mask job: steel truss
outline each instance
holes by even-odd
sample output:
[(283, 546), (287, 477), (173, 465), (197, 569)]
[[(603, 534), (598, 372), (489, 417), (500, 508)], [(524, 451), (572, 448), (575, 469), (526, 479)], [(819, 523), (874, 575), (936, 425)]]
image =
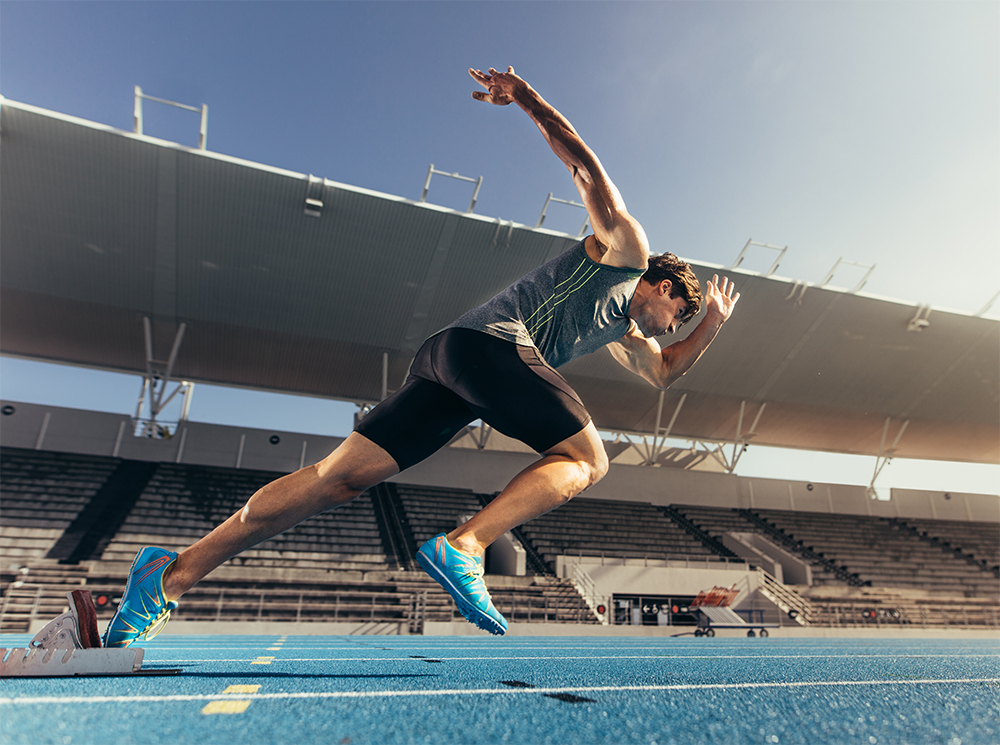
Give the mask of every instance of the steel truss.
[[(135, 436), (151, 438), (155, 437), (166, 438), (173, 434), (167, 423), (160, 422), (158, 416), (180, 392), (184, 396), (184, 401), (179, 422), (187, 421), (194, 387), (194, 383), (189, 381), (175, 381), (172, 375), (186, 327), (185, 323), (180, 324), (175, 335), (168, 360), (154, 359), (151, 323), (149, 317), (143, 316), (143, 322), (145, 345), (146, 368), (134, 418), (135, 424)], [(177, 386), (167, 395), (167, 390), (171, 382), (177, 382)], [(148, 401), (149, 416), (143, 418), (143, 410)]]

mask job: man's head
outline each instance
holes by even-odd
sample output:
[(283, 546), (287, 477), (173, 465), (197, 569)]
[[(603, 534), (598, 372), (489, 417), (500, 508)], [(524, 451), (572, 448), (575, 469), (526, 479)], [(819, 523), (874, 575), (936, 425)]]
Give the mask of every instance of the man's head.
[(655, 336), (673, 332), (700, 312), (702, 300), (700, 283), (689, 265), (670, 252), (649, 257), (647, 271), (643, 275), (629, 314), (638, 324), (643, 334), (647, 336)]

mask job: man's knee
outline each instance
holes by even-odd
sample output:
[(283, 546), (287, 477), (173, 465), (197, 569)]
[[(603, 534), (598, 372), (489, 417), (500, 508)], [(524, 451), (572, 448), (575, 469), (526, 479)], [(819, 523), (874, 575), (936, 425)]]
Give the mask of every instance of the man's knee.
[(603, 446), (593, 452), (592, 456), (585, 463), (585, 470), (588, 480), (587, 487), (594, 485), (606, 475), (609, 469), (609, 460)]

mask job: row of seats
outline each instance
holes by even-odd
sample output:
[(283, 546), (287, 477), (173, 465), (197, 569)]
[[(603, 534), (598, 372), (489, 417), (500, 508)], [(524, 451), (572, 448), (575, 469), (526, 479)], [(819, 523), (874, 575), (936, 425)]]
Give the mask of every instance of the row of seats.
[[(139, 546), (155, 542), (172, 549), (186, 546), (203, 536), (232, 515), (242, 510), (247, 501), (257, 490), (284, 474), (238, 469), (163, 463), (159, 467), (125, 521), (100, 558), (106, 561), (120, 561), (133, 556)], [(370, 495), (365, 495), (335, 510), (318, 515), (230, 560), (231, 565), (317, 568), (335, 562), (339, 568), (375, 571), (386, 570), (388, 566)]]
[(914, 529), (931, 539), (935, 539), (946, 547), (957, 549), (972, 556), (992, 567), (1000, 565), (1000, 523), (964, 522), (959, 523), (950, 521), (911, 519), (900, 520), (906, 526)]
[(553, 564), (558, 555), (599, 556), (663, 561), (672, 560), (721, 560), (716, 554), (672, 521), (659, 508), (647, 503), (614, 501), (580, 497), (553, 511), (532, 520), (522, 526), (522, 532), (546, 561)]
[[(756, 513), (794, 541), (875, 585), (956, 588), (967, 595), (996, 594), (994, 574), (966, 561), (888, 520), (859, 516), (760, 510)], [(99, 558), (104, 561), (128, 563), (138, 547), (152, 543), (175, 549), (188, 545), (240, 510), (254, 492), (283, 474), (242, 469), (161, 463)], [(3, 448), (0, 452), (0, 545), (6, 558), (41, 558), (122, 461), (114, 458)], [(717, 554), (674, 522), (663, 510), (650, 504), (580, 497), (522, 526), (522, 535), (552, 569), (558, 555), (600, 556), (650, 560), (721, 561)], [(366, 493), (352, 503), (315, 517), (233, 559), (230, 566), (339, 570), (384, 571), (395, 565), (387, 554), (373, 494)], [(492, 498), (466, 490), (394, 484), (391, 491), (398, 503), (398, 516), (411, 550), (439, 532), (448, 532)], [(940, 521), (909, 521), (914, 529), (942, 536), (941, 544), (961, 542), (989, 562), (996, 558), (997, 525)], [(711, 536), (759, 529), (736, 510), (679, 506), (680, 513)], [(817, 563), (813, 573), (816, 584), (844, 584), (826, 564)]]
[(1, 448), (0, 453), (0, 511), (3, 526), (51, 530), (64, 530), (74, 519), (107, 480), (118, 464), (116, 459), (93, 456), (6, 448)]
[[(923, 540), (905, 527), (910, 523), (865, 516), (755, 509), (754, 514), (785, 536), (789, 544), (816, 553), (821, 558), (812, 564), (814, 585), (842, 585), (843, 581), (830, 569), (830, 565), (844, 569), (870, 586), (920, 588), (934, 591), (942, 595), (996, 597), (998, 588), (993, 563), (977, 564), (932, 541)], [(768, 536), (759, 525), (739, 511), (728, 509), (682, 506), (680, 512), (715, 538), (729, 532), (758, 532)], [(991, 535), (996, 540), (998, 525), (989, 523), (954, 523), (924, 520), (916, 521), (925, 533), (956, 536), (965, 533), (978, 537), (972, 543), (964, 541), (981, 555), (990, 556), (980, 542), (988, 543)]]

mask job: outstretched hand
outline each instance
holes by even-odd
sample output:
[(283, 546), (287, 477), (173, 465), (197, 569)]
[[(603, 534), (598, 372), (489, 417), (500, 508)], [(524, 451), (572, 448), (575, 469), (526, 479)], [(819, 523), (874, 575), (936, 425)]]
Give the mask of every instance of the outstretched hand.
[(729, 318), (736, 303), (741, 295), (735, 291), (735, 284), (731, 282), (725, 276), (720, 285), (717, 273), (711, 281), (707, 282), (704, 296), (705, 300), (706, 314), (716, 313), (723, 322)]
[(516, 75), (513, 68), (509, 66), (506, 73), (499, 72), (493, 68), (489, 68), (488, 74), (481, 71), (470, 68), (469, 72), (471, 76), (485, 88), (487, 92), (475, 91), (471, 94), (476, 100), (497, 105), (508, 105), (514, 101), (514, 94), (517, 87), (525, 85), (523, 80)]

